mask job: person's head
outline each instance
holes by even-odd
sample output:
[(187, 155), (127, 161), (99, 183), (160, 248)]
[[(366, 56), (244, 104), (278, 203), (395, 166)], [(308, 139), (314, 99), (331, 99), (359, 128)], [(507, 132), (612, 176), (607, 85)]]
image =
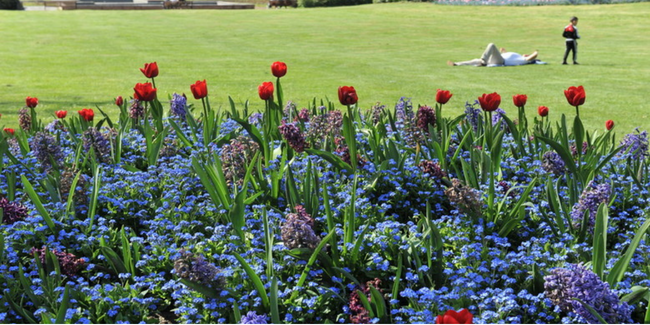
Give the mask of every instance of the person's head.
[(571, 17), (570, 21), (573, 25), (577, 25), (578, 23), (578, 17), (574, 16), (572, 17)]

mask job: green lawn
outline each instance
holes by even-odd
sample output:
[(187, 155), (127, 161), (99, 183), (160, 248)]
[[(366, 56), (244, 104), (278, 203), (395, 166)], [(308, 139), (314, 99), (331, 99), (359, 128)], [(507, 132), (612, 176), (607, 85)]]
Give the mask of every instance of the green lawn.
[[(289, 68), (283, 83), (285, 97), (303, 108), (314, 98), (336, 99), (338, 86), (351, 84), (358, 90), (360, 106), (367, 108), (378, 102), (391, 106), (402, 96), (411, 97), (414, 104), (434, 104), (435, 89), (449, 89), (455, 95), (445, 109), (448, 114), (462, 113), (465, 103), (487, 92), (499, 92), (503, 97), (502, 108), (514, 115), (511, 95), (522, 93), (528, 95), (528, 111), (531, 118), (539, 105), (549, 106), (551, 119), (563, 113), (573, 116), (574, 110), (564, 99), (563, 90), (571, 86), (584, 85), (588, 97), (580, 115), (589, 129), (602, 129), (607, 118), (616, 120), (618, 133), (629, 133), (636, 127), (649, 130), (646, 94), (650, 86), (650, 66), (646, 58), (650, 50), (649, 34), (650, 2), (619, 5), (511, 7), (444, 6), (427, 3), (395, 3), (333, 8), (262, 10), (73, 11), (21, 12), (0, 11), (0, 125), (17, 126), (16, 114), (27, 96), (38, 97), (43, 117), (58, 109), (73, 110), (98, 106), (107, 111), (117, 112), (111, 100), (118, 95), (130, 98), (134, 84), (146, 80), (139, 70), (145, 63), (157, 61), (161, 75), (156, 79), (160, 99), (175, 92), (190, 94), (189, 85), (198, 80), (207, 79), (212, 107), (226, 106), (229, 95), (237, 102), (250, 100), (252, 109), (262, 108), (262, 102), (256, 94), (260, 82), (273, 80), (269, 66), (274, 61), (285, 61)], [(449, 67), (445, 61), (471, 59), (479, 56), (488, 42), (521, 53), (537, 49), (547, 65), (495, 68)], [(561, 30), (573, 14), (580, 18), (580, 66), (560, 66), (564, 48)]]

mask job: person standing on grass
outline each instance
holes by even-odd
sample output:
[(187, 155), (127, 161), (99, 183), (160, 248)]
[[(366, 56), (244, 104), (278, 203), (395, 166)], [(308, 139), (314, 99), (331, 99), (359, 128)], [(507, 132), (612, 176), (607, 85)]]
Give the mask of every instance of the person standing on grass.
[(566, 26), (562, 35), (566, 40), (566, 48), (562, 64), (565, 65), (567, 64), (567, 59), (570, 52), (574, 53), (573, 54), (573, 64), (579, 64), (577, 61), (577, 41), (580, 37), (578, 33), (577, 25), (578, 23), (578, 18), (574, 16), (570, 19), (570, 24)]

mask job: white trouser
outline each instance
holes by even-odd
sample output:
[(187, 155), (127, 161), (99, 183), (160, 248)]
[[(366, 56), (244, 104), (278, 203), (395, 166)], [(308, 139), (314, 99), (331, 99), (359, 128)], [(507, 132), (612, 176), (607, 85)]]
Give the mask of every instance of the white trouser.
[(467, 61), (457, 62), (454, 64), (459, 65), (485, 66), (488, 65), (504, 65), (505, 62), (499, 50), (494, 43), (489, 43), (486, 48), (480, 59), (476, 59)]

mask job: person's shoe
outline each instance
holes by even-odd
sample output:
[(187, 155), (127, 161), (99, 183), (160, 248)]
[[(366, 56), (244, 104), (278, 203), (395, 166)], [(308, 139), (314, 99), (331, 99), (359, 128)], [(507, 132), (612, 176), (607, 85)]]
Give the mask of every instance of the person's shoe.
[(567, 62), (563, 62), (562, 65), (567, 65)]
[(579, 63), (577, 62), (573, 62), (574, 65), (579, 65)]
[(456, 64), (454, 62), (450, 60), (451, 61), (447, 61), (447, 65), (452, 66), (456, 66)]

